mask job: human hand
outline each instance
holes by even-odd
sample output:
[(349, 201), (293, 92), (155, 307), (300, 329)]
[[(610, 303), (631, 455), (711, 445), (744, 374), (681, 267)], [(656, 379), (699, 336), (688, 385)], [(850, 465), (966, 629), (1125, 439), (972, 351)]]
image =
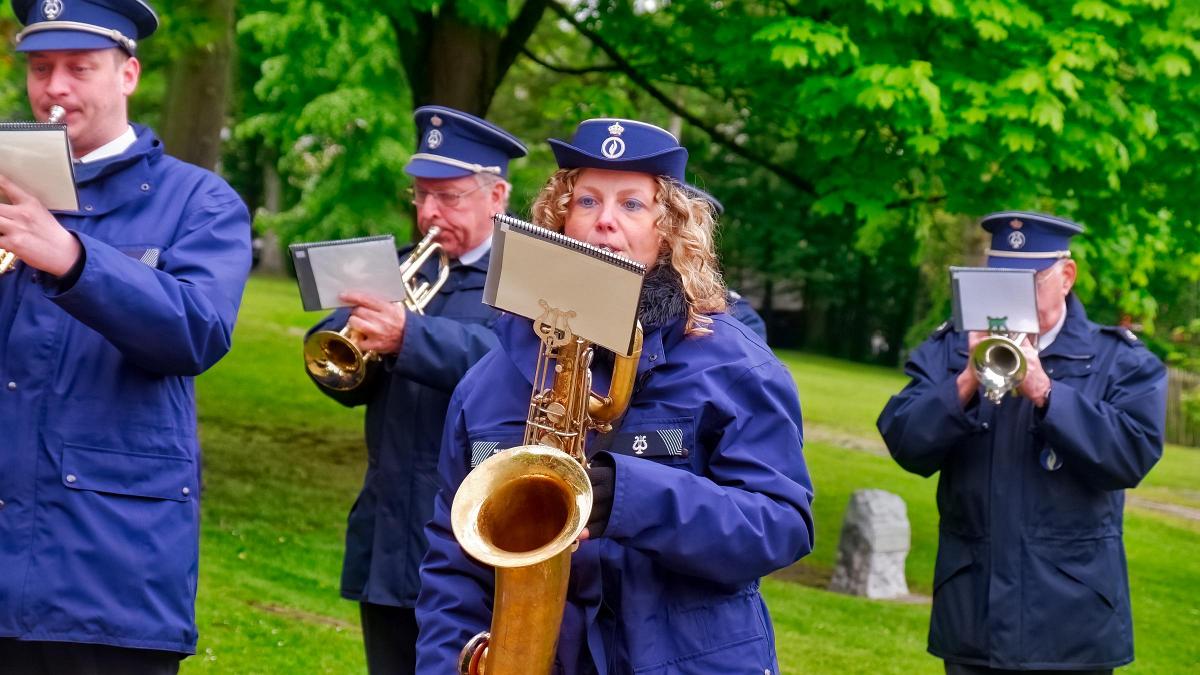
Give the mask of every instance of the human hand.
[(1039, 351), (1031, 344), (1027, 335), (1018, 343), (1026, 360), (1026, 374), (1020, 385), (1018, 390), (1020, 394), (1030, 399), (1039, 409), (1045, 405), (1046, 397), (1051, 387), (1051, 380), (1041, 365)]
[(34, 268), (60, 277), (70, 271), (82, 253), (82, 247), (78, 240), (57, 221), (38, 199), (18, 186), (5, 176), (0, 175), (0, 191), (9, 203), (0, 203), (0, 247), (13, 253), (26, 264)]
[(980, 382), (972, 364), (972, 356), (976, 347), (983, 338), (987, 337), (988, 333), (979, 331), (970, 331), (968, 337), (967, 362), (964, 369), (957, 377), (956, 382), (960, 404), (965, 407), (970, 400), (975, 396), (980, 386)]
[(376, 295), (365, 292), (348, 292), (340, 295), (339, 299), (354, 306), (348, 321), (349, 327), (363, 337), (356, 344), (362, 351), (373, 351), (383, 354), (394, 354), (399, 352), (402, 345), (406, 323), (406, 312), (402, 304), (390, 302)]

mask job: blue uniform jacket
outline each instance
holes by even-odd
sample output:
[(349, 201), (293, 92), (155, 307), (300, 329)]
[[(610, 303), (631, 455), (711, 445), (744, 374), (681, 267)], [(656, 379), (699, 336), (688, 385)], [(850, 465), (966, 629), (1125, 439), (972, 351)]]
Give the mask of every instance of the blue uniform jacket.
[[(424, 526), (432, 516), (440, 441), (450, 395), (467, 370), (497, 343), (491, 327), (498, 313), (481, 301), (490, 254), (470, 265), (453, 264), (448, 281), (420, 315), (407, 311), (405, 334), (399, 355), (385, 359), (368, 381), (353, 391), (339, 392), (320, 387), (323, 392), (347, 406), (367, 405), (365, 431), (368, 459), (363, 487), (349, 515), (341, 587), (342, 595), (348, 599), (392, 606), (415, 607), (419, 585), (419, 565), (427, 547)], [(333, 313), (313, 329), (339, 329), (346, 324), (348, 308)], [(436, 278), (436, 260), (431, 260), (419, 271), (422, 279)], [(401, 258), (407, 257), (408, 249), (400, 251)]]
[(734, 291), (728, 291), (728, 314), (744, 324), (760, 337), (764, 342), (768, 341), (766, 325), (764, 320), (744, 297)]
[(1061, 333), (1039, 357), (1053, 382), (1048, 406), (1039, 412), (1028, 399), (1007, 396), (999, 407), (977, 397), (965, 410), (958, 403), (955, 379), (967, 363), (967, 335), (944, 329), (915, 351), (906, 368), (912, 382), (888, 403), (877, 424), (894, 458), (904, 469), (927, 477), (940, 470), (937, 499), (941, 520), (928, 651), (949, 661), (1007, 669), (1107, 669), (1131, 662), (1133, 654), (1129, 591), (1122, 537), (1124, 489), (1136, 486), (1162, 454), (1167, 378), (1162, 364), (1127, 331), (1098, 326), (1088, 320), (1082, 306), (1072, 293)]
[[(609, 452), (615, 463), (615, 486), (611, 515), (602, 538), (584, 541), (572, 559), (568, 602), (557, 648), (557, 672), (736, 673), (777, 672), (773, 629), (758, 587), (760, 576), (789, 565), (811, 551), (813, 545), (812, 488), (802, 452), (801, 414), (796, 389), (790, 374), (756, 336), (742, 324), (723, 314), (713, 316), (712, 336), (684, 337), (682, 320), (646, 334), (631, 408), (608, 435), (591, 434), (588, 453)], [(457, 389), (448, 414), (439, 471), (441, 483), (428, 533), (431, 547), (421, 568), (423, 587), (418, 605), (418, 672), (452, 673), (455, 658), (469, 637), (490, 626), (494, 571), (466, 557), (450, 529), (449, 510), (457, 488), (472, 466), (498, 450), (522, 444), (538, 344), (529, 321), (507, 315), (496, 328), (502, 344), (470, 371)], [(610, 373), (593, 366), (597, 391), (606, 391)]]
[(57, 279), (23, 265), (0, 280), (0, 530), (0, 637), (194, 652), (197, 634), (193, 616), (198, 564), (199, 457), (192, 377), (216, 363), (227, 351), (250, 262), (249, 214), (237, 194), (214, 174), (165, 155), (160, 141), (147, 129), (135, 126), (137, 142), (118, 157), (76, 166), (81, 211), (57, 216), (82, 242), (86, 258), (80, 275), (71, 288), (61, 288)]

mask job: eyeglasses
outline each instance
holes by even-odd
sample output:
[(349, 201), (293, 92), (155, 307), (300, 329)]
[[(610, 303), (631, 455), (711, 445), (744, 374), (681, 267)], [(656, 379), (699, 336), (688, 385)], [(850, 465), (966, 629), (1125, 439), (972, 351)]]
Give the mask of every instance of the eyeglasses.
[(412, 203), (416, 206), (421, 206), (429, 196), (433, 196), (439, 205), (445, 208), (453, 209), (459, 207), (465, 197), (481, 189), (485, 185), (479, 184), (475, 188), (463, 192), (441, 191), (426, 190), (419, 187), (412, 187), (407, 190), (412, 198)]

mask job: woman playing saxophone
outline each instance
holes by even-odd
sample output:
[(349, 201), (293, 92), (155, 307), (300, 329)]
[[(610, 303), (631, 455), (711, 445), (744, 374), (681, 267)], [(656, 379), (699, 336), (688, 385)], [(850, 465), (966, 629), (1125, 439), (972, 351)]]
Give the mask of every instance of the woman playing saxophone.
[[(687, 152), (665, 129), (633, 120), (598, 119), (582, 122), (571, 141), (550, 141), (560, 169), (551, 177), (532, 208), (535, 223), (642, 263), (648, 270), (638, 313), (645, 337), (629, 409), (607, 432), (590, 431), (586, 444), (593, 503), (584, 537), (571, 559), (565, 612), (560, 626), (527, 626), (556, 632), (555, 673), (655, 672), (778, 673), (772, 625), (758, 589), (759, 577), (793, 563), (813, 549), (812, 486), (804, 460), (799, 400), (790, 374), (752, 331), (726, 314), (726, 295), (713, 246), (714, 220), (707, 202), (684, 191)], [(528, 320), (506, 315), (496, 326), (500, 344), (465, 377), (452, 398), (444, 434), (434, 518), (426, 530), (431, 545), (420, 570), (418, 672), (455, 673), (462, 646), (492, 622), (493, 569), (472, 560), (455, 540), (450, 521), (451, 503), (464, 476), (492, 453), (522, 444), (540, 342)], [(614, 357), (598, 347), (592, 369), (596, 389), (605, 390)]]

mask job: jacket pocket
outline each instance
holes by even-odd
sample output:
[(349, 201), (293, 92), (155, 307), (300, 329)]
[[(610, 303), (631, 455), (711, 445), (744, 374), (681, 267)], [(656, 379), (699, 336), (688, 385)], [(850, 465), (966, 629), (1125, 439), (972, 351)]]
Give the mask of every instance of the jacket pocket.
[(196, 491), (197, 476), (192, 460), (187, 458), (101, 449), (67, 443), (62, 448), (62, 480), (64, 485), (71, 489), (153, 499), (189, 501)]
[(933, 599), (929, 638), (931, 652), (939, 656), (956, 656), (986, 659), (986, 616), (988, 585), (987, 572), (981, 559), (986, 546), (985, 542), (968, 539), (943, 531), (940, 535), (934, 578)]
[(769, 619), (756, 585), (732, 594), (711, 594), (701, 605), (671, 606), (659, 615), (661, 623), (646, 628), (658, 639), (644, 643), (645, 651), (635, 657), (633, 672), (640, 673), (723, 673), (748, 672), (761, 673), (774, 667), (774, 651), (768, 626)]
[[(1075, 540), (1028, 539), (1026, 543), (1024, 561), (1023, 643), (1028, 662), (1035, 664), (1111, 664), (1132, 656), (1132, 638), (1128, 630), (1126, 581), (1120, 539), (1110, 538)], [(1071, 626), (1069, 631), (1062, 630), (1062, 626)]]
[(468, 463), (467, 470), (474, 468), (490, 457), (502, 451), (524, 445), (524, 432), (502, 431), (476, 433), (470, 436), (470, 444), (467, 459)]
[(695, 451), (695, 422), (693, 416), (682, 417), (650, 418), (627, 422), (619, 429), (599, 439), (596, 449), (646, 459), (668, 464), (679, 464), (691, 462)]

